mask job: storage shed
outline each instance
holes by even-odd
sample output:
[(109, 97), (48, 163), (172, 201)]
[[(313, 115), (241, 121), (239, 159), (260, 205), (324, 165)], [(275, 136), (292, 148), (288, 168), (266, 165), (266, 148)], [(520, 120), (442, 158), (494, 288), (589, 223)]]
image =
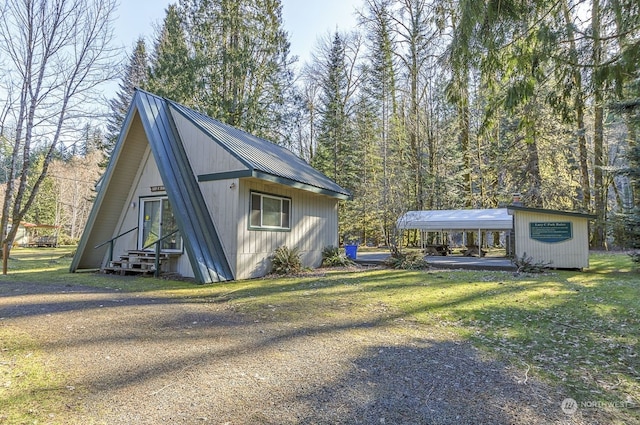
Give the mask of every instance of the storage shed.
[(510, 206), (507, 211), (514, 216), (515, 254), (519, 259), (524, 256), (531, 257), (533, 261), (548, 264), (554, 268), (581, 269), (589, 266), (589, 233), (588, 228), (589, 220), (596, 219), (594, 215), (575, 212), (571, 212), (515, 206)]

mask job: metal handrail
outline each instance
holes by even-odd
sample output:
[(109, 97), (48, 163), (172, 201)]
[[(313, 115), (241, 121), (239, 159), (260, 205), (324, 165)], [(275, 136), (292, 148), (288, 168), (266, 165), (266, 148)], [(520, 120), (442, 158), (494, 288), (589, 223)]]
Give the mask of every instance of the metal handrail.
[(142, 250), (144, 250), (152, 246), (161, 242), (179, 232), (179, 229), (178, 229), (166, 235), (161, 238), (154, 241), (143, 247)]
[(154, 277), (159, 277), (160, 273), (160, 258), (159, 260), (160, 254), (160, 243), (171, 236), (172, 236), (180, 231), (176, 230), (143, 247), (142, 250), (146, 249), (155, 244), (155, 249), (154, 272)]
[(136, 227), (133, 228), (125, 232), (118, 235), (113, 238), (102, 243), (94, 247), (94, 249), (97, 249), (109, 243), (109, 262), (113, 261), (113, 249), (114, 241), (121, 237), (138, 229), (137, 225)]

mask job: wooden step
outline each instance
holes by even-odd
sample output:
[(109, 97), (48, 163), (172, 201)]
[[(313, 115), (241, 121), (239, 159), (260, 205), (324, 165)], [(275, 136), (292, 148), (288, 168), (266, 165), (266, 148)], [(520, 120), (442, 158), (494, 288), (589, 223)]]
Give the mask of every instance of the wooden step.
[(155, 271), (147, 269), (123, 268), (115, 266), (117, 267), (106, 267), (103, 269), (103, 273), (110, 274), (118, 274), (123, 276), (128, 274), (147, 275), (153, 275)]
[[(155, 270), (156, 256), (155, 251), (139, 250), (132, 250), (120, 256), (119, 260), (112, 260), (109, 265), (103, 268), (103, 273), (113, 273), (122, 275), (129, 274), (141, 274), (143, 275), (154, 274)], [(158, 257), (158, 263), (160, 272), (162, 272), (162, 267), (164, 263), (172, 257), (182, 255), (179, 253), (165, 253), (161, 252)]]

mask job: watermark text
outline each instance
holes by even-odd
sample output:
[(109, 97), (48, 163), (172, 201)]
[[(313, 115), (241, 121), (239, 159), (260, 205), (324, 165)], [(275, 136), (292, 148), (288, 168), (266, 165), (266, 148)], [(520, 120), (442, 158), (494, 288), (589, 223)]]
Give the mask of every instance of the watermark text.
[(561, 404), (562, 411), (567, 415), (572, 415), (576, 413), (578, 409), (629, 409), (637, 407), (634, 403), (626, 401), (593, 401), (595, 400), (577, 402), (574, 398), (565, 398)]

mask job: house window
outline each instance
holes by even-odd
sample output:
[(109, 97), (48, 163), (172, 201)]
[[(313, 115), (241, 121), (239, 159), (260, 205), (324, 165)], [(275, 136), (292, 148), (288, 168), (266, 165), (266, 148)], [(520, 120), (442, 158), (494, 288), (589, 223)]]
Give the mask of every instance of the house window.
[(251, 195), (250, 220), (250, 228), (259, 229), (290, 229), (291, 200), (287, 198), (253, 192)]

